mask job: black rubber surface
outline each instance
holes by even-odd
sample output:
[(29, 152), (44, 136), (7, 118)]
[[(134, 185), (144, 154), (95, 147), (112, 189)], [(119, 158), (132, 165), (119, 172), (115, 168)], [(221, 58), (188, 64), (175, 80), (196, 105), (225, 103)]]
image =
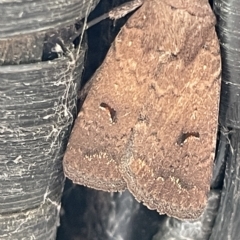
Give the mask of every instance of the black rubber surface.
[(160, 225), (158, 233), (151, 239), (156, 240), (184, 240), (188, 239), (197, 240), (205, 240), (209, 239), (215, 219), (217, 212), (220, 199), (220, 192), (212, 190), (209, 194), (208, 201), (207, 205), (203, 213), (199, 219), (191, 221), (181, 221), (175, 218), (167, 217), (163, 224)]
[(19, 212), (17, 213), (0, 215), (0, 240), (28, 240), (32, 239), (45, 240), (54, 240), (56, 236), (56, 228), (59, 223), (59, 212), (60, 208), (59, 203), (46, 201), (40, 207), (30, 210), (23, 212)]
[(235, 240), (239, 239), (240, 233), (240, 219), (239, 215), (240, 207), (240, 196), (239, 192), (240, 186), (240, 107), (240, 28), (239, 24), (240, 20), (240, 8), (239, 1), (235, 0), (214, 0), (214, 10), (217, 17), (217, 30), (221, 45), (222, 65), (222, 85), (220, 111), (220, 133), (226, 144), (224, 157), (226, 162), (226, 168), (220, 206), (210, 239), (212, 240), (227, 239)]
[(16, 66), (2, 66), (0, 69), (0, 133), (0, 187), (1, 191), (0, 198), (0, 213), (8, 213), (31, 208), (38, 206), (42, 203), (44, 198), (49, 197), (53, 201), (58, 201), (63, 183), (62, 159), (71, 126), (76, 115), (76, 106), (77, 90), (79, 86), (82, 69), (82, 65), (84, 57), (84, 53), (82, 53), (76, 63), (71, 63), (68, 58), (62, 58), (49, 62)]
[[(80, 186), (71, 186), (70, 181), (67, 181), (68, 191), (66, 191), (63, 197), (63, 203), (65, 206), (64, 214), (61, 220), (61, 226), (58, 232), (57, 240), (71, 240), (75, 239), (96, 240), (111, 240), (115, 239), (132, 240), (142, 240), (151, 239), (151, 236), (157, 233), (159, 225), (165, 218), (165, 216), (161, 216), (155, 211), (151, 211), (141, 204), (137, 202), (133, 196), (127, 191), (120, 193), (111, 193), (100, 191), (98, 191)], [(65, 203), (71, 201), (71, 204), (65, 205)]]
[(17, 1), (13, 0), (0, 0), (0, 14), (1, 18), (0, 25), (0, 39), (4, 39), (21, 34), (33, 33), (35, 32), (46, 31), (53, 28), (62, 27), (70, 25), (76, 21), (76, 19), (81, 19), (85, 17), (87, 12), (90, 13), (94, 5), (95, 7), (96, 0), (63, 0), (59, 1), (53, 0), (21, 0)]
[[(0, 66), (0, 82), (0, 239), (14, 240), (23, 239), (55, 239), (57, 227), (59, 223), (60, 202), (64, 179), (62, 168), (62, 159), (68, 139), (72, 124), (77, 112), (77, 92), (80, 84), (86, 47), (84, 43), (79, 52), (76, 48), (80, 41), (70, 38), (75, 28), (76, 19), (80, 19), (86, 16), (99, 0), (88, 1), (82, 0), (64, 0), (58, 1), (42, 0), (38, 1), (28, 0), (10, 1), (0, 1)], [(58, 47), (54, 55), (49, 57), (49, 53)]]

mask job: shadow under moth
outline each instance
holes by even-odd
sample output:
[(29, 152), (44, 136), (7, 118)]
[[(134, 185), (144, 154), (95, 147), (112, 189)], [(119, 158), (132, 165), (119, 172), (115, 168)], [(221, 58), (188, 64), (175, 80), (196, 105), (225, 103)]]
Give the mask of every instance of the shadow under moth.
[(182, 219), (191, 219), (199, 217), (205, 206), (209, 189), (212, 169), (215, 152), (220, 86), (221, 66), (219, 45), (215, 30), (215, 18), (207, 0), (145, 0), (142, 5), (130, 18), (119, 33), (111, 47), (102, 65), (95, 73), (92, 79), (92, 85), (79, 114), (74, 126), (64, 158), (64, 171), (66, 176), (76, 183), (104, 191), (122, 191), (127, 188), (135, 197), (150, 209), (155, 209), (160, 213)]

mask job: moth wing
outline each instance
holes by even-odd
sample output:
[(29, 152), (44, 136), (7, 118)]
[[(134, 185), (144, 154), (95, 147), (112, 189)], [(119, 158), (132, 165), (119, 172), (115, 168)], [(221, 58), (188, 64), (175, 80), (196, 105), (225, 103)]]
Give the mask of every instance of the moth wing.
[[(156, 209), (160, 212), (179, 218), (195, 218), (199, 216), (205, 206), (209, 189), (216, 141), (217, 123), (220, 83), (220, 74), (221, 68), (219, 46), (214, 27), (214, 17), (210, 9), (209, 14), (203, 18), (192, 15), (183, 9), (175, 9), (159, 1), (146, 1), (139, 14), (139, 19), (130, 19), (127, 26), (135, 26), (135, 30), (128, 31), (128, 36), (124, 39), (124, 43), (131, 43), (135, 52), (135, 58), (126, 61), (135, 62), (139, 59), (135, 73), (141, 72), (141, 76), (131, 80), (130, 87), (133, 80), (137, 81), (143, 88), (136, 88), (143, 104), (137, 108), (138, 114), (133, 127), (125, 150), (125, 154), (122, 158), (121, 171), (123, 177), (126, 181), (128, 188), (139, 201), (141, 201), (151, 209)], [(141, 24), (141, 36), (138, 36), (138, 42), (134, 33), (138, 32), (138, 24)], [(149, 9), (153, 9), (149, 15), (145, 14)]]
[[(135, 58), (135, 45), (131, 46), (131, 43), (123, 41), (128, 34), (128, 29), (124, 27), (115, 40), (114, 44), (110, 49), (102, 65), (97, 71), (91, 80), (93, 83), (87, 97), (77, 118), (71, 134), (63, 162), (65, 175), (76, 183), (97, 189), (108, 191), (119, 191), (126, 188), (126, 184), (119, 170), (119, 164), (121, 164), (121, 160), (132, 129), (138, 116), (139, 109), (143, 103), (143, 97), (139, 95), (144, 91), (141, 90), (144, 86), (139, 85), (136, 80), (139, 73), (136, 73), (137, 63), (140, 60)], [(131, 51), (125, 51), (127, 45)], [(137, 12), (130, 18), (134, 18)]]

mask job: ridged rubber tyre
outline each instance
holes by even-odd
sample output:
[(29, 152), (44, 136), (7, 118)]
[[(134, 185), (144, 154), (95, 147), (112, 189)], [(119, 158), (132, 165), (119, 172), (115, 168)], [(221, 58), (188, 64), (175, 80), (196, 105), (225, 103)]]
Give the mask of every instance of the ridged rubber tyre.
[(55, 203), (51, 203), (47, 201), (37, 208), (28, 210), (23, 212), (12, 213), (8, 214), (0, 215), (0, 240), (28, 240), (32, 239), (47, 240), (51, 240), (56, 239), (56, 229), (59, 224), (59, 212), (60, 206), (56, 207)]
[(77, 91), (80, 84), (83, 67), (86, 45), (81, 45), (80, 52), (77, 47), (66, 54), (57, 54), (56, 59), (49, 61), (41, 61), (44, 44), (49, 40), (44, 37), (54, 31), (57, 35), (61, 30), (62, 35), (69, 25), (73, 26), (77, 19), (84, 18), (99, 1), (68, 0), (54, 1), (42, 1), (24, 0), (20, 1), (0, 0), (0, 12), (1, 16), (0, 29), (0, 50), (4, 48), (6, 42), (8, 51), (12, 46), (13, 52), (9, 51), (0, 60), (0, 105), (0, 239), (41, 239), (55, 239), (59, 218), (61, 195), (64, 183), (64, 177), (62, 167), (62, 159), (73, 122), (77, 112)]
[(217, 18), (217, 30), (220, 42), (222, 59), (222, 85), (220, 111), (220, 134), (226, 147), (223, 150), (223, 157), (226, 163), (225, 173), (220, 205), (210, 239), (210, 240), (227, 239), (238, 240), (240, 235), (240, 230), (239, 226), (240, 222), (239, 212), (240, 206), (240, 197), (239, 193), (240, 185), (240, 108), (240, 53), (240, 29), (239, 25), (240, 17), (240, 8), (239, 1), (235, 0), (214, 0), (213, 8)]
[(0, 39), (12, 37), (21, 34), (25, 34), (34, 33), (42, 31), (48, 31), (49, 29), (53, 29), (70, 25), (77, 19), (81, 19), (85, 17), (86, 13), (91, 11), (95, 6), (97, 1), (95, 0), (58, 0), (60, 1), (52, 0), (0, 0), (0, 14), (1, 18), (0, 25)]
[(53, 201), (58, 201), (62, 186), (63, 180), (62, 165), (61, 161), (66, 144), (70, 129), (76, 114), (76, 95), (80, 80), (84, 55), (83, 53), (75, 64), (71, 65), (69, 58), (64, 58), (50, 62), (44, 62), (33, 64), (9, 66), (4, 66), (0, 67), (0, 75), (1, 83), (0, 87), (1, 111), (0, 119), (1, 123), (0, 128), (0, 144), (1, 148), (0, 157), (0, 186), (1, 191), (0, 200), (0, 213), (22, 211), (26, 209), (37, 207), (43, 202), (44, 198), (49, 197)]
[[(39, 216), (27, 216), (28, 209), (37, 209), (45, 202), (53, 203), (52, 208), (59, 208), (64, 179), (62, 168), (62, 158), (68, 139), (69, 134), (76, 112), (76, 101), (77, 91), (80, 81), (84, 56), (82, 51), (76, 63), (72, 65), (68, 58), (63, 58), (49, 62), (44, 62), (26, 65), (4, 66), (0, 67), (0, 77), (1, 81), (0, 90), (0, 107), (1, 111), (0, 118), (0, 146), (1, 150), (0, 155), (0, 187), (1, 191), (0, 198), (0, 218), (3, 224), (0, 228), (0, 236), (5, 236), (5, 231), (10, 234), (8, 239), (13, 239), (9, 231), (11, 223), (15, 225), (16, 213), (26, 211), (26, 213), (22, 213), (21, 217), (26, 216), (25, 221), (30, 221), (29, 226), (38, 221)], [(36, 212), (39, 214), (45, 214), (46, 210)], [(40, 231), (36, 228), (32, 228), (31, 231), (34, 236), (34, 230)], [(40, 238), (36, 235), (36, 239), (46, 239), (46, 237)], [(4, 224), (4, 216), (8, 217)]]

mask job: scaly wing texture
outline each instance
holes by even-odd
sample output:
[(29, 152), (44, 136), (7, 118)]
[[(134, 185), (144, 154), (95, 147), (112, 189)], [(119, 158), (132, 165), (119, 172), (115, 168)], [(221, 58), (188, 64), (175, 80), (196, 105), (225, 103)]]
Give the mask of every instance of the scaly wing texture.
[[(126, 43), (128, 38), (132, 40), (130, 51), (134, 52), (135, 57), (127, 60), (133, 65), (137, 65), (135, 75), (127, 78), (140, 83), (137, 92), (141, 92), (143, 101), (138, 102), (137, 108), (139, 116), (135, 120), (134, 126), (126, 148), (126, 153), (122, 159), (121, 171), (129, 189), (136, 198), (152, 209), (156, 209), (160, 212), (180, 218), (195, 218), (200, 215), (206, 203), (215, 151), (221, 68), (219, 48), (214, 26), (214, 17), (207, 2), (202, 2), (203, 9), (208, 9), (204, 16), (202, 11), (199, 17), (183, 8), (179, 9), (159, 1), (147, 1), (135, 18), (130, 19), (126, 26), (126, 31), (122, 31), (118, 39), (119, 45), (117, 49), (121, 52), (127, 52), (126, 47), (120, 43)], [(136, 76), (140, 69), (145, 69), (146, 73)], [(141, 22), (141, 28), (145, 31), (137, 31)], [(146, 14), (151, 7), (151, 14)]]
[(153, 0), (146, 0), (141, 8), (136, 11), (119, 33), (104, 62), (93, 77), (93, 85), (83, 105), (75, 124), (64, 159), (64, 166), (65, 174), (75, 182), (95, 188), (110, 191), (122, 190), (127, 186), (136, 198), (152, 209), (156, 209), (160, 212), (180, 218), (197, 218), (204, 208), (209, 187), (215, 147), (220, 83), (220, 61), (219, 46), (214, 28), (215, 20), (206, 0), (193, 1), (189, 4), (176, 0), (165, 1)]

